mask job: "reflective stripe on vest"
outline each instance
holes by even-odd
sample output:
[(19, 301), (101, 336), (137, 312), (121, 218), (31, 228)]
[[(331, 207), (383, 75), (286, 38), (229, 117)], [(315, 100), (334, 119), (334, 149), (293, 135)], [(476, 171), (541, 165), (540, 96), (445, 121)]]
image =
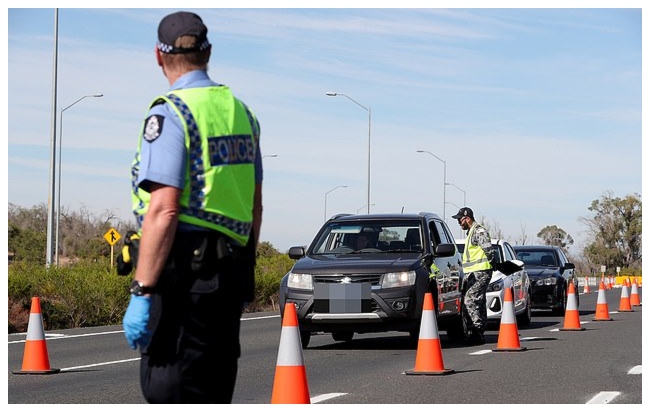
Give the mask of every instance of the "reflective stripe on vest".
[(485, 253), (480, 245), (475, 246), (471, 244), (471, 239), (478, 224), (475, 222), (472, 226), (465, 241), (465, 246), (463, 256), (463, 272), (469, 273), (491, 269), (491, 265)]

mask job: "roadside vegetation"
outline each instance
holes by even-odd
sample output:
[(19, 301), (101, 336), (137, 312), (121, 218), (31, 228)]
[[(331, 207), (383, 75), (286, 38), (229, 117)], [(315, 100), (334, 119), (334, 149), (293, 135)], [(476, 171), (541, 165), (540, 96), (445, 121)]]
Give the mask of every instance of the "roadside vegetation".
[[(32, 297), (40, 297), (45, 330), (120, 324), (129, 299), (128, 289), (133, 276), (118, 276), (115, 267), (111, 262), (111, 247), (102, 236), (113, 227), (123, 236), (134, 227), (125, 223), (108, 211), (95, 216), (83, 208), (78, 211), (62, 210), (59, 227), (60, 235), (58, 262), (46, 268), (47, 230), (47, 206), (43, 204), (29, 208), (8, 204), (8, 319), (9, 333), (26, 332)], [(642, 204), (638, 194), (629, 195), (624, 198), (614, 198), (610, 191), (606, 193), (585, 208), (593, 216), (580, 218), (590, 234), (590, 238), (583, 250), (575, 251), (570, 248), (574, 242), (572, 236), (554, 224), (540, 228), (535, 243), (561, 246), (575, 265), (579, 276), (600, 276), (601, 265), (607, 266), (607, 275), (617, 275), (616, 268), (620, 266), (619, 276), (641, 276), (642, 247), (641, 242), (641, 227)], [(257, 253), (255, 300), (247, 306), (246, 311), (252, 312), (266, 310), (278, 311), (278, 293), (280, 281), (294, 263), (285, 252), (279, 252), (270, 242), (260, 242)], [(514, 244), (531, 244), (523, 229), (520, 238), (504, 235), (497, 225), (485, 223), (493, 237), (503, 238)], [(113, 248), (114, 258), (122, 247), (121, 239)]]

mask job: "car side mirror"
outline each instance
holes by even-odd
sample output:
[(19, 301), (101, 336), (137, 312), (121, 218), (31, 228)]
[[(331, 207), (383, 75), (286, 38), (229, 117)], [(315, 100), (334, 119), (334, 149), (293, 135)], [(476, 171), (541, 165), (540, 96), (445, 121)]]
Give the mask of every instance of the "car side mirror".
[(444, 243), (446, 244), (440, 244), (436, 246), (435, 251), (435, 255), (441, 257), (448, 257), (453, 256), (456, 252), (456, 247), (454, 244), (448, 243)]
[(297, 260), (305, 256), (305, 247), (301, 246), (293, 246), (295, 247), (290, 247), (288, 254), (291, 259)]

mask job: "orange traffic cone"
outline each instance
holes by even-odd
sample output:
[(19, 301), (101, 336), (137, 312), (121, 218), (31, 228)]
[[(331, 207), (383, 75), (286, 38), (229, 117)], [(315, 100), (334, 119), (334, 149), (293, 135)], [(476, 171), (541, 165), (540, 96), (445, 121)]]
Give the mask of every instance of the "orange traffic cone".
[(573, 282), (569, 282), (569, 288), (567, 298), (567, 305), (565, 311), (565, 318), (563, 328), (559, 329), (562, 331), (581, 331), (586, 329), (581, 326), (577, 301), (575, 288)]
[(585, 294), (590, 294), (591, 292), (589, 284), (589, 280), (588, 276), (585, 276), (585, 282), (583, 290), (584, 295)]
[(641, 306), (640, 300), (638, 292), (638, 287), (636, 278), (634, 278), (631, 288), (630, 300), (630, 304), (633, 306)]
[(606, 287), (607, 285), (607, 290), (612, 290), (613, 286), (614, 280), (612, 276), (610, 276), (609, 275), (608, 280)]
[(621, 288), (621, 294), (619, 306), (619, 312), (629, 312), (633, 311), (630, 300), (628, 292), (627, 280), (624, 280), (623, 284)]
[(516, 320), (514, 313), (514, 308), (512, 292), (510, 288), (506, 288), (505, 292), (499, 332), (497, 346), (493, 351), (521, 351), (526, 349), (525, 347), (521, 347), (520, 344), (518, 330)]
[(595, 321), (608, 321), (613, 319), (609, 315), (609, 310), (608, 305), (606, 299), (605, 290), (605, 286), (602, 280), (599, 286), (599, 288), (597, 300), (595, 317), (592, 319)]
[(442, 354), (434, 308), (432, 294), (428, 292), (426, 292), (424, 298), (416, 357), (414, 369), (403, 372), (407, 375), (441, 375), (453, 373), (453, 369), (445, 369)]
[(22, 370), (12, 372), (15, 374), (47, 374), (56, 373), (61, 370), (50, 368), (49, 358), (44, 333), (40, 301), (39, 297), (33, 297), (32, 300), (24, 353), (22, 366)]
[(296, 309), (294, 303), (286, 303), (282, 324), (282, 328), (273, 386), (271, 404), (311, 404), (310, 398), (298, 324)]

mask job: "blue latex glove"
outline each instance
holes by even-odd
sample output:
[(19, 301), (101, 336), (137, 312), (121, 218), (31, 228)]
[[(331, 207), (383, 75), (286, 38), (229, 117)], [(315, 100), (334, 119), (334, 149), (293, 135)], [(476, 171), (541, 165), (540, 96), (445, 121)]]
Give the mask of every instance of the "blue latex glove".
[(143, 349), (148, 344), (151, 338), (151, 333), (147, 328), (151, 301), (149, 296), (139, 296), (131, 295), (131, 299), (123, 319), (123, 325), (126, 339), (129, 345), (132, 349), (137, 349), (138, 344)]

